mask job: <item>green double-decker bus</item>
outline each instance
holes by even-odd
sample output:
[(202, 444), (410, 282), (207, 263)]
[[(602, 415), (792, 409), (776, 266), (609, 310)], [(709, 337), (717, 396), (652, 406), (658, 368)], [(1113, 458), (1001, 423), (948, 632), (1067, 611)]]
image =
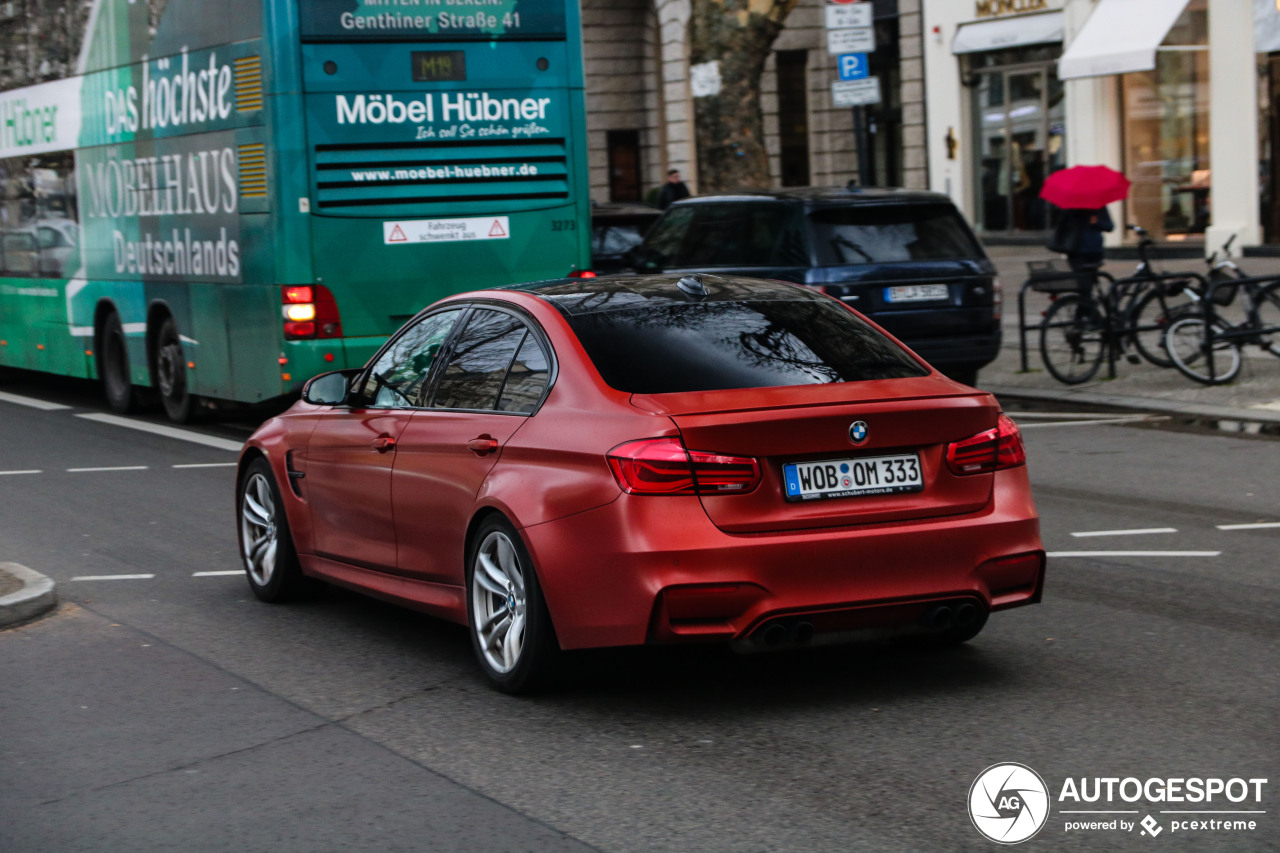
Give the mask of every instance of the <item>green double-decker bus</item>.
[(318, 372), (361, 364), (405, 319), (444, 294), (514, 282), (560, 277), (590, 266), (580, 19), (577, 0), (94, 0), (85, 24), (75, 75), (0, 93), (0, 365), (101, 380), (112, 409), (128, 412), (142, 397), (158, 397), (172, 420), (189, 420), (206, 400), (263, 401), (291, 394)]

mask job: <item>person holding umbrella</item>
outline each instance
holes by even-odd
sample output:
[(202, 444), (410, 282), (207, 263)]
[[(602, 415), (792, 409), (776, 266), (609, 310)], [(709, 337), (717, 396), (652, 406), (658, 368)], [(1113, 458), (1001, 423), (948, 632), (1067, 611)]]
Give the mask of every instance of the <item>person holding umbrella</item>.
[(1045, 182), (1040, 193), (1041, 198), (1064, 210), (1049, 245), (1050, 250), (1065, 254), (1072, 271), (1079, 273), (1096, 271), (1103, 261), (1103, 233), (1113, 231), (1114, 224), (1106, 208), (1106, 204), (1126, 198), (1131, 183), (1121, 173), (1104, 166), (1076, 166), (1053, 173)]

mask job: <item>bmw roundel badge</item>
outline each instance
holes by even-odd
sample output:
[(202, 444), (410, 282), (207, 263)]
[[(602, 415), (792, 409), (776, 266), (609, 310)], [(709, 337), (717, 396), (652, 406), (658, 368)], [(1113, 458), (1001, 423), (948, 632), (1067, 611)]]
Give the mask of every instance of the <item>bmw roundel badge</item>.
[(858, 420), (854, 422), (849, 429), (849, 436), (852, 442), (856, 444), (860, 444), (866, 441), (869, 433), (868, 426), (865, 421)]

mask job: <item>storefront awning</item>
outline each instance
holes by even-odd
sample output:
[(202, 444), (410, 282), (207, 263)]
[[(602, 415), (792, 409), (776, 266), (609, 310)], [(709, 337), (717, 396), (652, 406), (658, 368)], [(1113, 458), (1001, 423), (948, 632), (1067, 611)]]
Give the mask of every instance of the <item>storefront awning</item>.
[(954, 54), (973, 53), (1034, 44), (1062, 42), (1064, 35), (1063, 12), (1054, 12), (1045, 14), (1028, 15), (964, 24), (959, 27), (953, 40), (952, 49)]
[(1091, 15), (1068, 46), (1058, 64), (1059, 79), (1067, 79), (1154, 70), (1156, 63), (1156, 50), (1184, 9), (1187, 0), (1099, 0)]

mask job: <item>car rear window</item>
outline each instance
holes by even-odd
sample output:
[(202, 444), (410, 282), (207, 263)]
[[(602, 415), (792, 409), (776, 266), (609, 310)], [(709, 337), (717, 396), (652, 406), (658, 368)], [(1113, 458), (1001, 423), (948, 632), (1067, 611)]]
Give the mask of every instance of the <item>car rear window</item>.
[(824, 300), (751, 300), (692, 303), (664, 303), (616, 310), (570, 315), (566, 318), (606, 383), (621, 392), (650, 394), (817, 384), (921, 376), (929, 372), (907, 352), (844, 306)]
[(946, 204), (909, 204), (905, 205), (869, 205), (822, 209), (810, 213), (816, 257), (821, 265), (838, 265), (927, 260), (974, 259), (984, 256), (971, 231), (953, 206)]
[(646, 239), (645, 247), (661, 254), (663, 266), (676, 268), (713, 267), (808, 266), (810, 261), (797, 206), (770, 202), (760, 203), (726, 202), (689, 204), (672, 208), (654, 227)]

